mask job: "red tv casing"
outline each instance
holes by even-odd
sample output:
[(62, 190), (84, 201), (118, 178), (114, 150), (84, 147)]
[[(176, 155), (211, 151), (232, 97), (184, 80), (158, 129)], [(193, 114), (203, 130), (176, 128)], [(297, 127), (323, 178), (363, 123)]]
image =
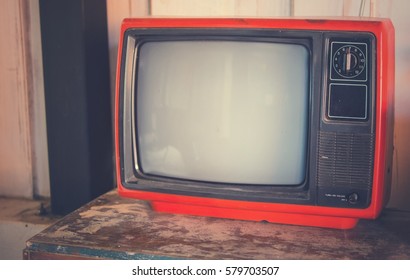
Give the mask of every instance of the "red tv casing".
[[(312, 19), (206, 19), (164, 19), (146, 18), (144, 19), (125, 19), (122, 24), (118, 56), (116, 92), (115, 120), (116, 168), (118, 191), (121, 196), (150, 201), (154, 210), (173, 213), (258, 221), (323, 227), (343, 229), (353, 228), (360, 218), (371, 219), (376, 219), (389, 198), (391, 175), (391, 168), (393, 143), (392, 134), (394, 119), (394, 28), (390, 20), (384, 19)], [(172, 194), (125, 188), (121, 176), (120, 127), (120, 78), (123, 50), (124, 34), (128, 29), (141, 28), (145, 29), (156, 28), (199, 28), (264, 29), (327, 31), (356, 31), (372, 33), (376, 40), (376, 77), (375, 128), (374, 153), (373, 182), (370, 205), (364, 209), (351, 209), (310, 205), (304, 205), (245, 201)]]

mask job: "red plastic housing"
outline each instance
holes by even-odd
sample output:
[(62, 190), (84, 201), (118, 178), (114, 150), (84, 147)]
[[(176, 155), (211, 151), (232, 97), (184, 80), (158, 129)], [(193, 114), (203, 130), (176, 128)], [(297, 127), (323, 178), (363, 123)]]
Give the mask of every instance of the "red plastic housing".
[[(392, 144), (394, 113), (394, 72), (395, 68), (394, 43), (394, 28), (390, 21), (385, 19), (323, 19), (317, 20), (301, 19), (159, 19), (127, 19), (123, 21), (119, 43), (119, 49), (116, 91), (115, 133), (116, 153), (116, 166), (118, 190), (121, 196), (151, 201), (153, 209), (164, 212), (258, 221), (262, 220), (272, 222), (343, 229), (353, 228), (360, 218), (373, 219), (379, 215), (389, 196), (389, 187), (391, 178)], [(372, 193), (370, 206), (365, 209), (351, 209), (310, 205), (303, 205), (242, 201), (200, 197), (178, 195), (126, 189), (122, 183), (120, 166), (121, 156), (120, 150), (119, 109), (119, 86), (122, 55), (122, 45), (124, 32), (131, 28), (202, 28), (271, 29), (296, 30), (341, 31), (363, 31), (373, 33), (376, 39), (376, 74), (375, 131), (375, 149)]]

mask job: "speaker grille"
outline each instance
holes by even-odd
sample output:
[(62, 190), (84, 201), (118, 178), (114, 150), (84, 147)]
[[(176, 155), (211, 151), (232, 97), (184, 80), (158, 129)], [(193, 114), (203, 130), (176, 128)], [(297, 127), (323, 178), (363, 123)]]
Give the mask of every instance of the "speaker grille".
[(331, 132), (320, 132), (318, 146), (318, 174), (317, 181), (319, 187), (343, 187), (365, 189), (370, 189), (372, 184), (373, 159), (374, 155), (374, 138), (372, 134), (366, 134)]

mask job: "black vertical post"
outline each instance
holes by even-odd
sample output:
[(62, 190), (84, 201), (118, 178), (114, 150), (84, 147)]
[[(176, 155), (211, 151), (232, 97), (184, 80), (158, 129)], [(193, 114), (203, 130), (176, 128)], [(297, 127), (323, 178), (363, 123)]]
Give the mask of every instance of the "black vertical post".
[(50, 167), (51, 201), (52, 211), (57, 214), (67, 214), (101, 194), (113, 188), (114, 175), (113, 170), (112, 131), (109, 74), (109, 65), (106, 8), (106, 1), (96, 0), (40, 0), (40, 13), (43, 59), (49, 160)]

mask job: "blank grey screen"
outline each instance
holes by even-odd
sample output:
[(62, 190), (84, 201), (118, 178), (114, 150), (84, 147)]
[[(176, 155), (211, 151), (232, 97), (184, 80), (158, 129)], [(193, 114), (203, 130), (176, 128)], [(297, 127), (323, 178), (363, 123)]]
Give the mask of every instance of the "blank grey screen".
[(309, 88), (308, 74), (308, 51), (303, 45), (264, 42), (216, 41), (168, 41), (166, 42), (147, 42), (139, 47), (137, 73), (136, 119), (139, 167), (145, 174), (211, 182), (246, 184), (293, 185), (302, 183), (305, 179), (306, 167)]

